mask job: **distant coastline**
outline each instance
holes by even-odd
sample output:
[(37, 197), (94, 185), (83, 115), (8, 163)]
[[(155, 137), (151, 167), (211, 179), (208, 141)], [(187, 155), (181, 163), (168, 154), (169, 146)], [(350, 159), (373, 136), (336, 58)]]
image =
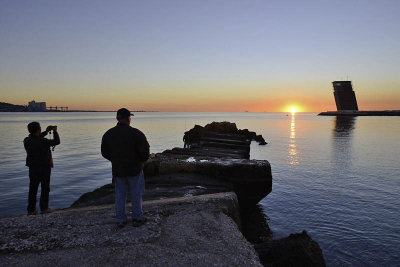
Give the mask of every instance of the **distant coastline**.
[(27, 110), (27, 106), (19, 105), (9, 104), (11, 103), (0, 102), (0, 112), (26, 112)]
[[(51, 110), (53, 111), (44, 111), (47, 112), (70, 112), (68, 113), (75, 112), (118, 112), (115, 110), (116, 111), (112, 110), (106, 110), (102, 111), (94, 110), (75, 110), (61, 111), (57, 111)], [(149, 111), (143, 110), (145, 111), (139, 110), (134, 110), (130, 112), (132, 112), (138, 113), (139, 112), (160, 112), (158, 111)]]
[[(11, 103), (0, 102), (0, 112), (21, 112), (38, 113), (57, 112), (70, 112), (68, 113), (75, 112), (116, 112), (116, 110), (106, 110), (102, 111), (94, 110), (56, 110), (36, 111), (30, 111), (27, 107), (29, 106), (9, 104)], [(157, 111), (156, 111), (134, 110), (136, 111), (131, 111), (134, 112), (159, 112)]]

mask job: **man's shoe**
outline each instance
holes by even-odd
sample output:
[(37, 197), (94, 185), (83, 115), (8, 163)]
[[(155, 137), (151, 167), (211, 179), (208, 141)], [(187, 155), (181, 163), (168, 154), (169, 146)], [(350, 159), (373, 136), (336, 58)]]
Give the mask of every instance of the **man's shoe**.
[(50, 213), (53, 211), (49, 208), (46, 209), (42, 211), (41, 210), (41, 214), (45, 214)]
[(127, 223), (127, 221), (123, 221), (125, 222), (118, 222), (117, 224), (117, 228), (121, 228), (125, 227), (125, 226)]
[(143, 217), (143, 218), (139, 220), (137, 219), (132, 219), (132, 223), (134, 227), (139, 227), (146, 223), (147, 222), (147, 218), (145, 217)]
[(35, 210), (31, 212), (28, 212), (28, 215), (36, 215), (39, 213)]

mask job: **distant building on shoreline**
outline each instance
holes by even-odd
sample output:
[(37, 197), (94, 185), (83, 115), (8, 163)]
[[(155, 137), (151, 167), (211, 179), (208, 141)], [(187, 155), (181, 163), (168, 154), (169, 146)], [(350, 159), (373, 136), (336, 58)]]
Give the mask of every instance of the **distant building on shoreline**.
[(332, 82), (334, 90), (334, 95), (337, 108), (338, 111), (345, 110), (354, 110), (358, 111), (358, 106), (356, 98), (355, 93), (353, 90), (351, 81), (336, 81)]
[(54, 106), (47, 107), (47, 106), (46, 102), (37, 102), (33, 100), (29, 102), (28, 101), (28, 105), (16, 105), (8, 103), (0, 102), (0, 112), (68, 112), (69, 110), (67, 106), (58, 106), (52, 107)]
[(33, 99), (32, 101), (28, 103), (28, 111), (39, 112), (43, 112), (47, 110), (46, 107), (46, 102), (35, 102)]

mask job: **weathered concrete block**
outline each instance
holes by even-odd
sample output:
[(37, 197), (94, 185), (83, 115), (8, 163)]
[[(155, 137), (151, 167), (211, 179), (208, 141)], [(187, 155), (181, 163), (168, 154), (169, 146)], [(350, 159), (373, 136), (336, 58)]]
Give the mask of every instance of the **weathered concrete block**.
[(272, 189), (272, 178), (271, 167), (268, 161), (264, 160), (257, 160), (217, 158), (211, 158), (170, 155), (159, 155), (159, 157), (153, 159), (146, 163), (145, 170), (145, 176), (160, 175), (171, 173), (197, 173), (222, 181), (232, 184), (234, 191), (238, 196), (241, 207), (248, 207), (253, 206), (270, 193)]

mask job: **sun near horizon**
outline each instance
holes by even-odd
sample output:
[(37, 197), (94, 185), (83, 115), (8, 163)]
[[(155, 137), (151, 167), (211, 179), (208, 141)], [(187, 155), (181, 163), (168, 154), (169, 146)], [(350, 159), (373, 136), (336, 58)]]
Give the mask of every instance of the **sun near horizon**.
[(304, 106), (297, 104), (290, 104), (288, 105), (287, 105), (282, 108), (282, 112), (287, 112), (293, 114), (293, 115), (299, 112), (307, 112), (308, 110), (308, 108)]

